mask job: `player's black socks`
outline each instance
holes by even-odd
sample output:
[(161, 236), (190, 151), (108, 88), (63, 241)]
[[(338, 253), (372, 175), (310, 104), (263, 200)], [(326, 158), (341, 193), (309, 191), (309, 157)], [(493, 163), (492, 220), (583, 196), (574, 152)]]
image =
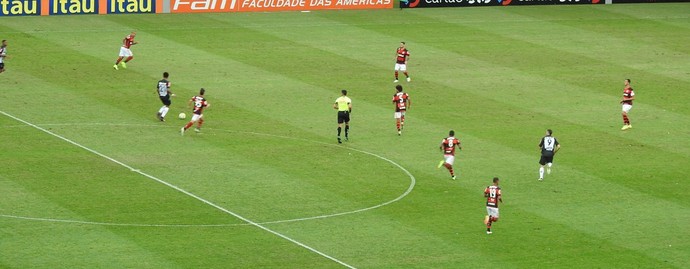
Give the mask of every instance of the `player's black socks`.
[(349, 125), (346, 125), (345, 130), (345, 137), (347, 138), (349, 134)]
[(342, 129), (343, 128), (339, 127), (338, 126), (337, 131), (338, 136), (342, 135), (341, 134), (341, 131)]

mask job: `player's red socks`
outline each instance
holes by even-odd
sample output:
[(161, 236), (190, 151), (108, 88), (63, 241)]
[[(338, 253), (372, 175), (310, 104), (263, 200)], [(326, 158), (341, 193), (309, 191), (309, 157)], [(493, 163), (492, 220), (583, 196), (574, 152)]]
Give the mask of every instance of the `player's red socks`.
[(452, 165), (451, 165), (447, 163), (442, 164), (448, 169), (452, 177), (453, 175), (454, 177), (454, 171)]
[(395, 71), (395, 79), (398, 80), (398, 71)]
[(623, 120), (625, 125), (629, 125), (630, 124), (629, 117), (628, 119), (627, 115), (623, 115)]
[(193, 124), (193, 121), (192, 123), (191, 121), (187, 123), (184, 127), (185, 130), (189, 129)]

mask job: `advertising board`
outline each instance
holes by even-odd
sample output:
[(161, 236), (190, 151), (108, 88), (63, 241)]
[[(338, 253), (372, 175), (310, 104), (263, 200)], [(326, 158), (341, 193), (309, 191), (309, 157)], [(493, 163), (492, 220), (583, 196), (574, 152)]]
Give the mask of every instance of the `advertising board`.
[(170, 9), (171, 13), (186, 13), (209, 12), (256, 12), (279, 11), (297, 11), (333, 9), (374, 9), (393, 8), (394, 0), (171, 0), (171, 5)]
[(403, 8), (418, 8), (441, 7), (461, 7), (484, 6), (533, 5), (566, 5), (589, 4), (604, 4), (604, 0), (411, 0), (407, 2), (401, 2), (400, 7)]

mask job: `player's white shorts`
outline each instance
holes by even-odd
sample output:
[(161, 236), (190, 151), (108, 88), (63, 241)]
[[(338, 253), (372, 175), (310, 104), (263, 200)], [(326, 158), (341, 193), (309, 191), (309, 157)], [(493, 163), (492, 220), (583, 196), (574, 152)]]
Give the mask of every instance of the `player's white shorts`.
[(454, 163), (455, 157), (452, 155), (444, 155), (444, 157), (445, 163), (449, 163), (447, 164), (453, 165)]
[(192, 122), (196, 122), (203, 117), (203, 114), (194, 114), (193, 112), (191, 120)]
[(406, 64), (400, 64), (396, 63), (395, 66), (394, 70), (397, 71), (406, 71)]
[(130, 49), (123, 47), (120, 48), (119, 56), (122, 57), (129, 57), (133, 56), (133, 54)]
[(487, 210), (487, 214), (490, 216), (494, 216), (492, 217), (498, 218), (499, 216), (499, 209), (495, 207), (491, 207), (487, 206), (486, 208)]
[(631, 111), (632, 105), (628, 104), (623, 104), (622, 107), (622, 111), (626, 113), (629, 113), (630, 109)]
[(395, 112), (394, 114), (394, 118), (397, 119), (401, 119), (404, 115), (405, 117), (405, 112), (403, 111), (399, 112)]

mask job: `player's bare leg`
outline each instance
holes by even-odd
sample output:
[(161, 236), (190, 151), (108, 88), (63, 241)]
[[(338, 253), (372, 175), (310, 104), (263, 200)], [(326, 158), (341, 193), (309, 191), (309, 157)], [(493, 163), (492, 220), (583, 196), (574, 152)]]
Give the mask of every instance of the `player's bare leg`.
[(405, 70), (404, 74), (406, 77), (407, 82), (410, 82), (411, 81), (411, 77), (410, 79), (408, 72), (406, 71)]

